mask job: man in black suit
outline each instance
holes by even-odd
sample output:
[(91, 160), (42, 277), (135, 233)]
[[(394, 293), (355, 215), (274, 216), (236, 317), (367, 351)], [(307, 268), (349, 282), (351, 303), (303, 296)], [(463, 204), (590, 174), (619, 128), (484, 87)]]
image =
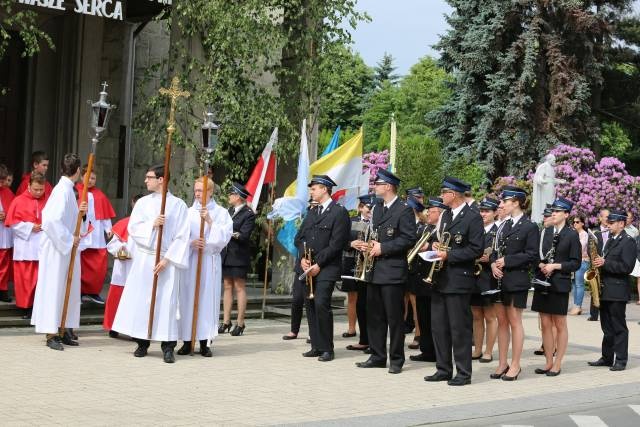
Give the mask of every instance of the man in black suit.
[[(335, 283), (340, 278), (341, 272), (342, 251), (348, 242), (350, 230), (350, 219), (346, 209), (331, 199), (331, 191), (336, 184), (328, 175), (314, 175), (309, 184), (311, 198), (318, 203), (317, 207), (308, 213), (303, 221), (294, 241), (298, 252), (298, 260), (295, 267), (296, 275), (296, 281), (305, 281), (305, 277), (299, 277), (303, 273), (312, 277), (314, 298), (307, 298), (306, 306), (312, 349), (302, 354), (305, 357), (317, 357), (319, 361), (330, 361), (334, 359), (333, 333), (333, 315), (331, 307), (331, 299)], [(311, 259), (305, 258), (305, 245), (307, 250), (311, 250), (312, 255)]]
[[(432, 264), (423, 260), (420, 256), (416, 256), (409, 268), (409, 280), (416, 296), (416, 302), (418, 323), (421, 335), (419, 344), (420, 354), (410, 356), (410, 361), (431, 362), (436, 362), (435, 348), (432, 331), (431, 316), (431, 301), (432, 291), (431, 286), (424, 282), (424, 280)], [(441, 198), (437, 197), (430, 197), (427, 201), (426, 209), (427, 211), (427, 224), (421, 224), (418, 228), (417, 235), (419, 239), (425, 233), (431, 233), (426, 245), (421, 248), (421, 252), (426, 251), (435, 237), (433, 232), (436, 226), (442, 212), (448, 208), (443, 203)]]
[(634, 240), (624, 231), (627, 215), (625, 211), (610, 209), (607, 221), (610, 234), (600, 256), (593, 260), (593, 266), (599, 268), (602, 287), (602, 294), (600, 300), (600, 320), (603, 333), (602, 348), (602, 357), (594, 362), (589, 362), (589, 366), (609, 366), (611, 371), (623, 371), (626, 367), (628, 356), (628, 329), (626, 323), (626, 305), (630, 298), (629, 275), (633, 270), (635, 264), (637, 247)]
[(219, 334), (231, 329), (231, 311), (233, 303), (233, 290), (235, 289), (238, 310), (236, 325), (230, 334), (234, 336), (239, 336), (243, 334), (245, 327), (245, 315), (247, 302), (246, 291), (246, 277), (251, 264), (251, 235), (255, 226), (255, 215), (253, 211), (246, 203), (246, 199), (251, 195), (242, 184), (233, 182), (228, 198), (230, 206), (229, 210), (233, 223), (233, 232), (231, 240), (221, 254), (222, 260), (222, 269), (224, 284), (223, 311), (223, 322), (219, 327)]
[(375, 194), (381, 200), (373, 207), (372, 226), (377, 236), (370, 249), (366, 242), (359, 242), (358, 249), (362, 251), (368, 251), (374, 259), (372, 275), (367, 283), (367, 321), (371, 354), (369, 360), (355, 364), (361, 368), (385, 368), (387, 360), (386, 338), (388, 330), (390, 335), (389, 357), (390, 361), (389, 373), (400, 373), (405, 360), (404, 349), (403, 311), (404, 297), (404, 284), (407, 280), (407, 251), (411, 249), (417, 240), (415, 218), (413, 210), (397, 196), (397, 189), (401, 180), (390, 172), (380, 168), (375, 179)]
[[(443, 202), (450, 209), (442, 213), (438, 227), (439, 242), (433, 243), (433, 249), (437, 251), (437, 257), (442, 259), (443, 264), (435, 279), (435, 283), (432, 295), (432, 325), (436, 354), (436, 374), (425, 377), (425, 381), (448, 381), (448, 385), (459, 386), (470, 384), (472, 368), (472, 317), (470, 307), (470, 300), (476, 281), (474, 274), (475, 260), (483, 254), (484, 230), (482, 218), (465, 203), (464, 193), (471, 190), (469, 185), (455, 178), (447, 177), (443, 181), (441, 195)], [(452, 351), (454, 356), (457, 370), (456, 376), (452, 378), (453, 370)], [(449, 249), (445, 249), (445, 232), (450, 236)]]

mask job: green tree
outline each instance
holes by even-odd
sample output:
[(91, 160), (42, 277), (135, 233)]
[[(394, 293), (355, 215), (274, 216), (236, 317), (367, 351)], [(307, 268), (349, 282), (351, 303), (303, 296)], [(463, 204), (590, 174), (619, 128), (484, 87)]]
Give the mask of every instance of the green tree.
[(340, 125), (344, 129), (358, 129), (362, 123), (362, 115), (366, 106), (365, 102), (367, 95), (374, 87), (374, 71), (366, 65), (360, 55), (354, 52), (348, 47), (340, 43), (336, 43), (329, 46), (326, 55), (326, 59), (322, 65), (322, 72), (326, 79), (326, 84), (322, 89), (320, 97), (320, 129), (330, 129), (332, 133), (336, 126)]
[(427, 195), (438, 195), (444, 174), (442, 163), (440, 147), (438, 140), (426, 134), (413, 134), (406, 136), (400, 135), (398, 139), (397, 148), (396, 171), (398, 176), (402, 177), (401, 192), (408, 188), (416, 186), (421, 186)]
[(392, 85), (396, 85), (400, 77), (396, 74), (394, 74), (396, 67), (394, 64), (394, 59), (392, 55), (386, 52), (385, 52), (382, 59), (378, 62), (374, 69), (375, 71), (375, 82), (377, 88), (381, 88), (384, 82), (388, 82)]
[[(30, 57), (39, 52), (43, 44), (52, 49), (56, 48), (50, 36), (45, 32), (38, 28), (37, 21), (37, 13), (31, 10), (16, 7), (16, 2), (13, 0), (0, 0), (0, 62), (4, 56), (10, 41), (14, 39), (20, 40), (23, 46), (22, 57)], [(6, 94), (6, 88), (0, 86), (0, 95)]]
[(506, 174), (521, 176), (551, 147), (561, 143), (576, 145), (590, 145), (599, 140), (598, 121), (592, 111), (599, 105), (604, 59), (602, 48), (611, 42), (611, 28), (630, 4), (627, 0), (605, 1), (556, 1), (535, 0), (522, 2), (508, 2), (497, 0), (448, 0), (454, 11), (448, 19), (452, 29), (441, 39), (438, 47), (442, 53), (442, 65), (455, 76), (453, 95), (434, 117), (437, 135), (446, 143), (447, 159), (455, 159), (462, 155), (481, 161), (486, 169), (489, 181)]

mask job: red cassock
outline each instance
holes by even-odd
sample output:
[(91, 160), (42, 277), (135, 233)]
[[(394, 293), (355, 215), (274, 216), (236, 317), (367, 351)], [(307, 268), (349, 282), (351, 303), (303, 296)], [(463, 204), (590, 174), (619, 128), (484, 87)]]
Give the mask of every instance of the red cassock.
[[(22, 251), (21, 247), (22, 243), (16, 233), (14, 233), (14, 258), (20, 258), (13, 261), (13, 269), (16, 306), (22, 308), (29, 308), (33, 306), (34, 297), (38, 274), (38, 265), (37, 254), (32, 254), (32, 256), (22, 256)], [(27, 190), (16, 197), (8, 210), (5, 222), (6, 226), (13, 226), (20, 223), (26, 223), (41, 224), (41, 213), (45, 205), (45, 201), (44, 196), (39, 199), (34, 198)]]
[[(4, 247), (0, 249), (0, 290), (4, 291), (8, 291), (8, 283), (12, 278), (12, 247)], [(14, 195), (10, 189), (6, 187), (0, 187), (0, 202), (3, 210), (6, 214), (10, 207), (14, 199)], [(5, 221), (0, 222), (0, 227), (9, 227)], [(10, 231), (6, 236), (10, 240)]]
[[(105, 306), (103, 324), (103, 329), (110, 331), (112, 328), (113, 323), (119, 304), (124, 288), (124, 282), (126, 271), (126, 266), (117, 264), (129, 262), (131, 261), (121, 261), (117, 259), (114, 262), (112, 282), (110, 286)], [(128, 233), (127, 229), (129, 221), (129, 217), (126, 217), (117, 222), (112, 229), (114, 236), (118, 238), (122, 243), (126, 243), (128, 239)], [(115, 280), (123, 283), (114, 283)]]
[[(107, 271), (108, 258), (106, 248), (85, 248), (81, 253), (81, 294), (100, 294), (102, 290)], [(108, 198), (102, 191), (95, 187), (87, 189), (93, 196), (94, 203), (95, 219), (98, 221), (110, 219), (116, 217), (115, 212)], [(84, 187), (83, 183), (77, 183), (76, 186), (79, 196), (81, 195)], [(101, 228), (98, 232), (102, 232)]]
[[(31, 172), (23, 174), (21, 182), (16, 192), (16, 196), (20, 195), (26, 191), (30, 182)], [(45, 202), (49, 197), (54, 187), (47, 181), (45, 181), (45, 190), (43, 198)]]

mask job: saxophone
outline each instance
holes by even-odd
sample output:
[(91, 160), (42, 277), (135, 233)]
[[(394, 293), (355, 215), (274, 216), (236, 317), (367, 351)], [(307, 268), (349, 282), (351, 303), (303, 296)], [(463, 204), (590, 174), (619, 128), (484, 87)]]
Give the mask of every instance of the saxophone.
[(602, 283), (599, 268), (593, 266), (593, 262), (599, 255), (597, 249), (595, 236), (592, 234), (588, 241), (588, 250), (591, 263), (589, 269), (584, 274), (584, 280), (589, 286), (593, 305), (598, 308), (600, 307), (600, 298), (602, 290)]

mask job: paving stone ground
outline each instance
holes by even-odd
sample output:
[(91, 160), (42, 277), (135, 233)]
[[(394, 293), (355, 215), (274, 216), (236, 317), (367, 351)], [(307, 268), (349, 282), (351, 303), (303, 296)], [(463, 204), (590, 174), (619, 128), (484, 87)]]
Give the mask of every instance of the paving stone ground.
[[(300, 356), (308, 348), (303, 339), (284, 341), (280, 337), (288, 331), (288, 320), (248, 320), (244, 337), (233, 337), (226, 334), (215, 339), (213, 358), (177, 356), (177, 363), (169, 365), (162, 362), (159, 344), (153, 343), (148, 358), (133, 358), (134, 342), (122, 339), (111, 339), (96, 326), (80, 328), (80, 346), (57, 353), (45, 347), (43, 336), (35, 335), (31, 329), (0, 329), (0, 364), (3, 368), (3, 425), (195, 425), (265, 425), (315, 423), (319, 424), (402, 425), (473, 418), (484, 408), (496, 406), (496, 414), (526, 410), (526, 403), (554, 395), (546, 405), (553, 406), (574, 402), (586, 392), (595, 399), (615, 398), (616, 394), (640, 396), (640, 307), (629, 303), (627, 313), (630, 335), (630, 359), (626, 372), (611, 372), (604, 368), (590, 368), (586, 362), (598, 358), (601, 335), (599, 323), (586, 321), (586, 315), (569, 317), (570, 344), (561, 375), (555, 378), (535, 375), (532, 370), (543, 365), (543, 358), (532, 353), (540, 344), (536, 313), (525, 311), (525, 346), (522, 375), (518, 381), (510, 383), (488, 379), (497, 362), (486, 364), (473, 363), (473, 385), (453, 388), (443, 383), (425, 383), (423, 377), (435, 371), (434, 364), (412, 362), (408, 360), (400, 375), (392, 375), (381, 369), (357, 369), (353, 363), (366, 360), (366, 355), (344, 349), (357, 339), (343, 339), (340, 334), (347, 329), (344, 317), (337, 318), (335, 328), (336, 359), (328, 364)], [(455, 418), (447, 408), (457, 409)], [(307, 336), (305, 326), (300, 336)], [(511, 402), (505, 408), (501, 401)], [(497, 360), (497, 345), (493, 355)], [(469, 408), (466, 413), (459, 408)]]

